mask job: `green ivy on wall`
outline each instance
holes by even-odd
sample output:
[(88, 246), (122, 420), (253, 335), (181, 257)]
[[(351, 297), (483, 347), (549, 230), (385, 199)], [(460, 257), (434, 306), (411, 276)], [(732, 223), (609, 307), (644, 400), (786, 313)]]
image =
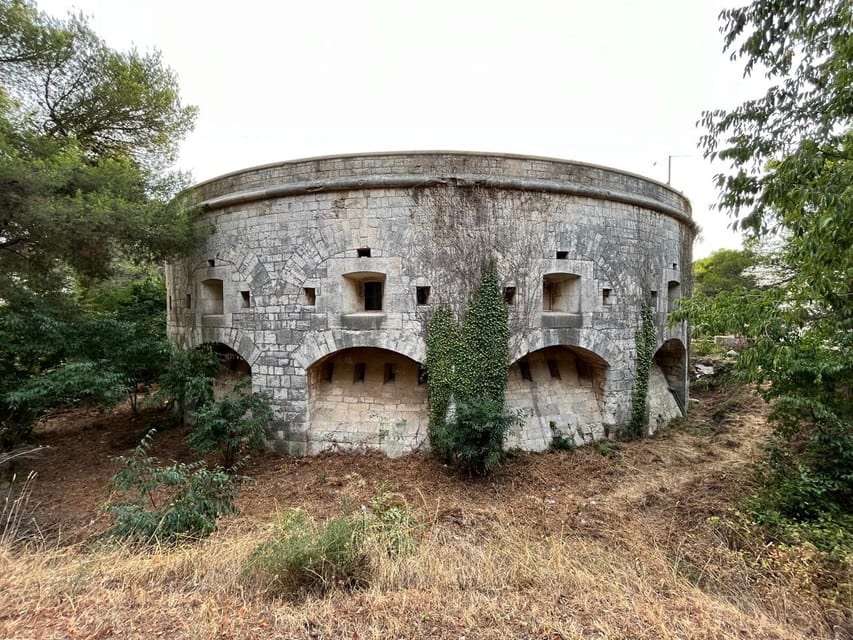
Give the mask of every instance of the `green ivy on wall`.
[[(506, 433), (518, 419), (504, 411), (504, 400), (507, 377), (509, 331), (507, 310), (494, 264), (484, 267), (480, 283), (467, 310), (462, 328), (457, 325), (449, 308), (438, 308), (428, 326), (426, 366), (430, 393), (430, 436), (433, 450), (448, 461), (458, 463), (482, 474), (501, 460)], [(455, 402), (456, 413), (448, 420), (447, 415), (451, 402)]]
[(428, 378), (429, 398), (429, 435), (432, 448), (440, 457), (446, 457), (447, 453), (442, 447), (445, 440), (446, 419), (455, 386), (454, 379), (454, 356), (459, 346), (460, 332), (451, 310), (448, 306), (440, 306), (434, 313), (427, 327), (427, 349), (425, 363)]
[(645, 435), (648, 422), (648, 388), (650, 372), (657, 337), (652, 312), (648, 304), (643, 304), (641, 311), (641, 325), (636, 334), (636, 348), (637, 352), (635, 385), (632, 394), (632, 404), (630, 421), (626, 435), (632, 438), (640, 438)]

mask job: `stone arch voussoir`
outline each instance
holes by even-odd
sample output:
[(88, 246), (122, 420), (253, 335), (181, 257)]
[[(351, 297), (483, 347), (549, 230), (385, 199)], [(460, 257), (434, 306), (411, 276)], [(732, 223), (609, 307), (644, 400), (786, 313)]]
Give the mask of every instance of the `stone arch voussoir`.
[(510, 340), (509, 357), (509, 363), (513, 363), (526, 355), (548, 347), (557, 346), (575, 347), (583, 351), (589, 352), (604, 362), (605, 367), (609, 368), (622, 361), (622, 350), (615, 345), (612, 340), (597, 333), (581, 332), (574, 336), (569, 336), (558, 330), (532, 330), (521, 336), (515, 336)]
[(301, 345), (293, 355), (293, 359), (295, 366), (306, 370), (323, 358), (333, 353), (346, 349), (360, 347), (369, 347), (383, 349), (401, 354), (418, 363), (422, 363), (425, 357), (426, 345), (420, 337), (400, 330), (374, 332), (334, 330), (306, 334)]
[(216, 342), (221, 343), (232, 349), (254, 369), (255, 364), (261, 355), (261, 351), (250, 337), (238, 329), (226, 327), (206, 327), (194, 328), (188, 347), (195, 348), (207, 343)]

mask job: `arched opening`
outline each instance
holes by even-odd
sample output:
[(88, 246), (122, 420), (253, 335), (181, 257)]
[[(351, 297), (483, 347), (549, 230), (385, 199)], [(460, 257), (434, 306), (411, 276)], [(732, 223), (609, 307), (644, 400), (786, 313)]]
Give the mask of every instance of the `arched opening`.
[(228, 396), (238, 387), (247, 391), (251, 391), (251, 367), (248, 362), (233, 349), (222, 343), (216, 342), (203, 344), (200, 348), (209, 348), (219, 359), (221, 366), (214, 383), (214, 397), (218, 400)]
[(648, 390), (649, 424), (651, 431), (663, 425), (673, 418), (684, 415), (687, 399), (686, 350), (680, 339), (670, 339), (663, 343), (654, 356), (650, 371)]
[(373, 347), (356, 347), (337, 351), (319, 360), (308, 368), (308, 394), (309, 436), (314, 452), (332, 448), (379, 448), (389, 455), (398, 455), (414, 448), (426, 437), (428, 421), (427, 386), (419, 376), (419, 363), (397, 352)]
[(509, 445), (531, 450), (544, 450), (558, 436), (580, 444), (603, 436), (604, 428), (602, 405), (607, 363), (593, 352), (575, 346), (550, 346), (527, 354), (511, 365), (508, 372), (506, 400), (509, 410), (521, 410), (523, 421), (520, 428), (510, 439)]

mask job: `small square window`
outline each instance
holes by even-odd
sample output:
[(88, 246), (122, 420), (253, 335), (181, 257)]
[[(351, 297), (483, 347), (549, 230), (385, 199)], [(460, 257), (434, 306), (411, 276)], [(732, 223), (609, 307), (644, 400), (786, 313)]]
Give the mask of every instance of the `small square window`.
[(529, 362), (525, 359), (518, 362), (519, 369), (522, 379), (529, 381), (532, 381), (532, 376), (530, 367)]
[(417, 286), (416, 289), (416, 297), (418, 305), (427, 305), (429, 302), (430, 293), (431, 289), (429, 286)]
[(559, 379), (561, 378), (558, 361), (554, 359), (548, 359), (547, 363), (550, 375), (552, 378)]
[(305, 305), (312, 306), (316, 305), (316, 289), (313, 287), (304, 287), (303, 290), (303, 301)]
[(677, 263), (672, 263), (672, 269), (675, 270), (677, 269)]
[(368, 281), (363, 283), (364, 309), (366, 311), (382, 311), (382, 297), (383, 283), (379, 281)]
[(185, 305), (188, 309), (192, 307), (192, 301), (191, 294), (187, 293), (185, 297)]
[(363, 248), (358, 248), (357, 251), (357, 257), (361, 258), (362, 257), (371, 257), (371, 250), (368, 246)]
[(396, 377), (396, 365), (392, 363), (385, 363), (384, 368), (384, 372), (383, 383), (388, 384), (395, 381)]
[(251, 305), (250, 291), (246, 290), (240, 291), (241, 299), (241, 308), (249, 308)]
[(556, 258), (561, 260), (565, 260), (568, 259), (568, 251), (557, 251), (556, 254)]
[(334, 362), (328, 362), (323, 365), (323, 381), (328, 382), (332, 382), (334, 371)]
[(602, 301), (603, 305), (607, 306), (612, 304), (611, 289), (605, 287), (602, 291)]
[(207, 262), (208, 267), (215, 267), (215, 260), (213, 259), (208, 259)]
[(516, 293), (516, 287), (511, 286), (509, 287), (505, 287), (503, 291), (504, 300), (507, 305), (510, 306), (514, 304)]
[(366, 363), (355, 363), (354, 370), (353, 383), (362, 383), (365, 381), (366, 367)]

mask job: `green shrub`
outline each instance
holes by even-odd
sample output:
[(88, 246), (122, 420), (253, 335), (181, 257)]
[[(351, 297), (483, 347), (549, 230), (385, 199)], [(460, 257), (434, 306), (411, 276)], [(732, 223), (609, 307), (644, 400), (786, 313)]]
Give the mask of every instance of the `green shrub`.
[(208, 345), (195, 349), (185, 349), (173, 348), (169, 364), (158, 380), (159, 386), (157, 400), (171, 402), (175, 413), (183, 425), (187, 414), (213, 402), (213, 389), (215, 377), (221, 366), (218, 359)]
[(109, 502), (107, 509), (117, 522), (105, 535), (147, 543), (175, 542), (184, 539), (195, 539), (207, 536), (215, 530), (217, 518), (237, 512), (234, 500), (239, 483), (244, 479), (227, 473), (221, 468), (209, 468), (202, 462), (186, 463), (174, 463), (168, 466), (161, 466), (156, 458), (149, 455), (153, 430), (144, 437), (131, 456), (117, 458), (122, 468), (112, 478), (112, 488), (121, 494), (121, 499)]
[(233, 470), (241, 455), (247, 448), (261, 449), (264, 445), (265, 427), (273, 415), (266, 397), (258, 393), (244, 393), (239, 387), (231, 397), (198, 408), (195, 415), (195, 425), (189, 437), (189, 445), (201, 453), (219, 452), (222, 465), (229, 470)]
[[(519, 419), (504, 411), (504, 399), (507, 376), (509, 330), (507, 309), (494, 264), (488, 263), (483, 266), (480, 283), (469, 304), (461, 328), (457, 325), (449, 308), (439, 308), (431, 319), (427, 333), (427, 354), (425, 364), (427, 369), (430, 397), (430, 440), (433, 451), (451, 464), (458, 464), (481, 475), (497, 465), (503, 457), (504, 441), (509, 429)], [(454, 400), (457, 406), (455, 415), (449, 421), (446, 413)]]
[(505, 411), (502, 403), (486, 399), (473, 399), (458, 405), (453, 416), (449, 421), (444, 436), (444, 449), (449, 452), (450, 461), (476, 475), (483, 475), (500, 463), (504, 455), (503, 445), (507, 434), (512, 427), (520, 422), (520, 417), (516, 414)]
[(566, 436), (558, 430), (555, 421), (550, 421), (549, 425), (552, 435), (552, 439), (549, 448), (553, 450), (560, 450), (571, 451), (575, 449), (576, 445), (574, 439)]
[(269, 590), (280, 595), (295, 594), (305, 591), (325, 591), (333, 587), (354, 588), (366, 584), (369, 571), (369, 561), (364, 549), (364, 522), (356, 518), (341, 516), (332, 519), (320, 527), (306, 512), (300, 509), (291, 509), (286, 512), (277, 528), (274, 539), (259, 546), (251, 555), (246, 566), (246, 574), (264, 582)]
[(371, 502), (358, 513), (345, 513), (319, 525), (311, 516), (301, 509), (291, 509), (285, 512), (276, 528), (273, 539), (260, 545), (251, 555), (244, 568), (244, 578), (258, 584), (269, 592), (281, 596), (298, 596), (309, 592), (322, 593), (333, 588), (356, 589), (367, 585), (379, 556), (395, 556), (413, 550), (416, 544), (414, 536), (415, 521), (405, 504), (399, 504), (381, 484)]

